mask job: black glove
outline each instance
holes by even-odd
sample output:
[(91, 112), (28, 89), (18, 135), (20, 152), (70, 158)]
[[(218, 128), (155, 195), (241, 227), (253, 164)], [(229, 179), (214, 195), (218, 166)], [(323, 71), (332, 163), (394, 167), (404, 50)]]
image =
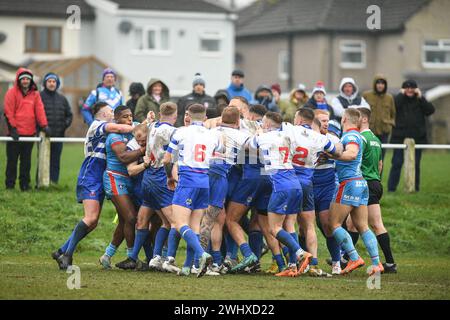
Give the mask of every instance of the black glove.
[(19, 135), (16, 128), (14, 127), (12, 127), (10, 131), (10, 136), (12, 137), (14, 141), (18, 141), (20, 136)]
[(49, 127), (47, 126), (48, 127), (45, 127), (41, 130), (47, 135), (45, 136), (50, 137), (51, 133), (51, 131)]

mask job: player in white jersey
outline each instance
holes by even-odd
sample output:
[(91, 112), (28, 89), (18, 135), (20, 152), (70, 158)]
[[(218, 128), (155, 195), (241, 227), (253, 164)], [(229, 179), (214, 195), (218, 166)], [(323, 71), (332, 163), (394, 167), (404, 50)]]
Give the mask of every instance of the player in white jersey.
[(222, 155), (217, 153), (212, 157), (209, 172), (209, 206), (203, 219), (202, 220), (200, 232), (200, 239), (202, 246), (205, 250), (208, 246), (211, 235), (211, 230), (216, 222), (215, 236), (211, 240), (211, 253), (213, 257), (213, 263), (212, 270), (216, 272), (222, 272), (222, 256), (220, 251), (222, 240), (222, 231), (225, 218), (224, 206), (228, 191), (228, 178), (232, 166), (236, 164), (246, 142), (250, 136), (242, 131), (238, 130), (240, 126), (240, 117), (238, 109), (233, 107), (226, 107), (221, 116), (221, 122), (220, 126), (210, 130), (211, 134), (217, 136), (217, 139), (223, 142), (224, 152)]
[[(206, 110), (204, 106), (199, 104), (192, 104), (188, 110), (191, 122), (188, 127), (179, 128), (173, 136), (163, 160), (167, 176), (167, 184), (170, 189), (174, 189), (177, 184), (172, 202), (172, 215), (176, 228), (192, 250), (193, 257), (186, 257), (185, 265), (181, 271), (180, 275), (188, 275), (191, 267), (193, 258), (197, 256), (199, 260), (199, 271), (196, 277), (200, 277), (204, 275), (209, 265), (212, 264), (212, 256), (205, 251), (200, 244), (198, 236), (201, 221), (205, 209), (207, 209), (209, 200), (209, 183), (208, 172), (210, 160), (214, 152), (220, 152), (222, 147), (220, 142), (217, 137), (210, 134), (207, 129), (203, 126), (203, 122), (206, 118)], [(178, 151), (178, 183), (175, 179), (172, 173), (172, 155)]]
[(79, 173), (77, 184), (77, 201), (83, 203), (84, 211), (84, 218), (77, 224), (68, 240), (56, 251), (52, 254), (52, 258), (56, 260), (60, 269), (65, 270), (72, 264), (72, 256), (78, 243), (90, 232), (97, 226), (98, 221), (101, 211), (104, 195), (103, 185), (102, 181), (103, 173), (106, 167), (106, 154), (105, 147), (106, 135), (110, 132), (125, 133), (133, 131), (133, 127), (128, 125), (121, 125), (110, 122), (113, 120), (113, 112), (106, 102), (99, 102), (94, 105), (93, 110), (94, 120), (88, 130), (85, 143), (85, 157)]
[(318, 248), (317, 235), (315, 229), (315, 222), (316, 220), (314, 202), (313, 183), (313, 174), (320, 154), (326, 152), (339, 155), (342, 151), (341, 146), (333, 144), (328, 138), (313, 130), (312, 128), (314, 117), (314, 111), (309, 108), (301, 108), (296, 112), (294, 120), (295, 126), (291, 133), (295, 136), (293, 150), (294, 150), (293, 163), (297, 177), (302, 187), (303, 193), (303, 203), (300, 214), (298, 216), (298, 222), (300, 229), (300, 233), (305, 240), (300, 242), (305, 242), (306, 246), (313, 256), (309, 272), (310, 276), (326, 276), (328, 275), (318, 268), (318, 259), (317, 252)]
[(263, 119), (263, 125), (264, 133), (254, 136), (250, 141), (248, 146), (252, 149), (258, 149), (264, 161), (264, 169), (263, 174), (268, 175), (272, 184), (272, 191), (267, 209), (268, 213), (268, 221), (272, 236), (289, 248), (289, 268), (285, 271), (278, 273), (277, 276), (287, 276), (294, 277), (302, 273), (308, 264), (311, 254), (303, 250), (298, 243), (298, 238), (295, 232), (295, 227), (296, 217), (302, 202), (301, 195), (301, 186), (295, 174), (292, 164), (292, 155), (291, 148), (293, 143), (292, 138), (292, 134), (287, 130), (282, 130), (282, 119), (280, 114), (272, 112), (267, 112)]

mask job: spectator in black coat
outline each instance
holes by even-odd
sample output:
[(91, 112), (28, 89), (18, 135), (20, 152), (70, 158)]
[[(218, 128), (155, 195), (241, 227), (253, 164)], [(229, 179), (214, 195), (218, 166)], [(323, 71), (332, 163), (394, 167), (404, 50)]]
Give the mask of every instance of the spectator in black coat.
[[(426, 118), (435, 112), (435, 107), (422, 95), (421, 91), (418, 87), (416, 81), (412, 80), (408, 80), (403, 83), (401, 91), (395, 98), (396, 113), (395, 126), (392, 132), (391, 143), (396, 144), (402, 144), (405, 138), (413, 138), (417, 144), (423, 144), (427, 143)], [(404, 159), (403, 156), (403, 150), (395, 148), (392, 160), (392, 165), (388, 182), (388, 191), (392, 192), (396, 190), (399, 182), (402, 167)], [(419, 192), (420, 184), (420, 164), (422, 149), (415, 149), (415, 189)]]
[(207, 109), (216, 107), (216, 100), (212, 97), (206, 94), (205, 89), (205, 81), (201, 75), (201, 74), (197, 73), (194, 78), (193, 83), (193, 91), (189, 94), (180, 98), (177, 104), (178, 108), (178, 115), (177, 119), (176, 126), (179, 127), (184, 125), (184, 119), (185, 113), (190, 105), (196, 103), (203, 105)]
[(134, 82), (130, 84), (129, 89), (129, 94), (131, 98), (126, 102), (126, 106), (128, 106), (131, 110), (134, 118), (134, 116), (136, 107), (138, 99), (145, 94), (145, 89), (142, 83), (136, 82)]
[[(43, 102), (46, 115), (48, 122), (48, 126), (52, 137), (64, 137), (66, 129), (71, 125), (73, 116), (70, 105), (66, 97), (57, 92), (60, 85), (59, 77), (53, 73), (49, 73), (44, 76), (43, 85), (44, 89), (40, 93)], [(63, 145), (61, 142), (51, 142), (50, 167), (50, 181), (58, 184), (60, 168), (60, 162)]]

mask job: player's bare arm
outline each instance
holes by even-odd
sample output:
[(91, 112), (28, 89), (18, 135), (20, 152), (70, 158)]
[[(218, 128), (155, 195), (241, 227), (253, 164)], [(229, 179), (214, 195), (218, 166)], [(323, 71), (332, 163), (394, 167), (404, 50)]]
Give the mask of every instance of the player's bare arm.
[(119, 160), (120, 161), (125, 164), (129, 164), (132, 162), (136, 161), (140, 158), (139, 157), (143, 156), (145, 152), (145, 148), (141, 147), (140, 149), (131, 151), (127, 151), (127, 149), (125, 143), (117, 143), (112, 146), (112, 149), (115, 154)]

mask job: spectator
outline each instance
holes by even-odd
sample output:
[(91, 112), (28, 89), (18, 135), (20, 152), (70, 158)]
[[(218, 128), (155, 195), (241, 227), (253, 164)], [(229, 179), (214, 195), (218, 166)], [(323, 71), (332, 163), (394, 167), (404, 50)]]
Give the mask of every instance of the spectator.
[(7, 91), (4, 100), (4, 110), (8, 128), (8, 134), (12, 137), (14, 141), (8, 141), (6, 145), (7, 162), (5, 183), (7, 189), (14, 189), (17, 176), (17, 164), (20, 156), (20, 170), (19, 179), (21, 191), (25, 191), (30, 189), (30, 180), (31, 158), (33, 142), (17, 142), (20, 136), (27, 137), (35, 136), (36, 132), (36, 127), (38, 126), (49, 135), (48, 124), (43, 104), (36, 85), (33, 80), (33, 75), (30, 70), (23, 68), (19, 68), (16, 74), (16, 79), (13, 87)]
[(135, 114), (135, 111), (138, 99), (145, 94), (145, 90), (143, 84), (139, 82), (134, 82), (130, 84), (129, 89), (129, 94), (131, 98), (126, 102), (126, 106), (128, 106), (131, 110), (134, 118)]
[(114, 70), (110, 68), (106, 68), (103, 72), (102, 77), (102, 83), (100, 83), (94, 91), (93, 89), (83, 105), (82, 112), (84, 119), (89, 127), (93, 121), (92, 108), (95, 103), (101, 101), (105, 102), (114, 110), (118, 106), (124, 104), (124, 99), (121, 91), (115, 88), (115, 84), (117, 80), (117, 76)]
[(340, 121), (345, 110), (351, 105), (353, 106), (370, 107), (368, 103), (359, 94), (359, 89), (354, 79), (347, 77), (342, 79), (339, 88), (339, 95), (330, 102), (334, 112), (334, 115), (338, 121)]
[(254, 99), (251, 103), (252, 104), (258, 104), (262, 105), (266, 107), (268, 111), (276, 112), (280, 112), (278, 105), (274, 102), (273, 96), (271, 88), (265, 85), (260, 85), (255, 92)]
[[(390, 133), (395, 122), (395, 105), (393, 96), (387, 92), (388, 85), (385, 77), (381, 75), (376, 75), (373, 84), (373, 89), (363, 93), (363, 97), (370, 106), (371, 110), (370, 124), (370, 128), (372, 131), (382, 143), (388, 143)], [(385, 149), (382, 149), (382, 159), (384, 159)]]
[[(192, 83), (193, 91), (189, 94), (180, 98), (177, 104), (178, 106), (178, 113), (176, 125), (178, 127), (183, 126), (184, 122), (184, 115), (188, 108), (192, 104), (199, 104), (203, 105), (207, 109), (215, 109), (216, 105), (216, 100), (212, 97), (206, 94), (205, 90), (206, 84), (200, 73), (197, 73), (194, 78)], [(207, 114), (211, 115), (214, 113), (208, 110)]]
[(273, 98), (273, 103), (279, 106), (281, 98), (282, 91), (281, 88), (280, 84), (276, 83), (271, 86), (271, 90)]
[(228, 105), (230, 101), (228, 94), (228, 91), (225, 89), (221, 89), (219, 90), (218, 90), (214, 96), (214, 97), (216, 104), (217, 105), (221, 104), (225, 104)]
[(252, 99), (252, 95), (250, 91), (246, 88), (245, 88), (243, 80), (244, 78), (244, 72), (241, 70), (233, 70), (232, 75), (231, 82), (227, 89), (228, 95), (228, 97), (230, 100), (235, 97), (240, 96), (241, 96), (247, 99), (247, 101), (251, 101)]
[(281, 100), (279, 104), (282, 116), (284, 121), (290, 122), (292, 123), (294, 119), (296, 111), (303, 106), (307, 102), (309, 98), (306, 92), (306, 88), (304, 84), (299, 84), (297, 88), (295, 88), (290, 92), (289, 99)]
[(326, 94), (326, 89), (325, 91), (324, 83), (320, 81), (318, 81), (313, 89), (312, 94), (312, 96), (304, 106), (310, 108), (314, 110), (316, 109), (328, 111), (329, 113), (329, 118), (334, 120), (335, 116), (333, 109), (327, 102), (325, 98)]
[(147, 89), (145, 95), (139, 98), (136, 106), (135, 113), (135, 120), (141, 122), (145, 120), (149, 111), (153, 111), (159, 120), (159, 116), (160, 104), (170, 101), (170, 94), (169, 89), (166, 84), (159, 79), (155, 78), (151, 78), (147, 85)]
[[(43, 103), (51, 134), (54, 137), (64, 137), (66, 129), (71, 125), (73, 116), (70, 105), (66, 97), (57, 92), (60, 85), (60, 78), (54, 73), (49, 73), (44, 76), (43, 83), (43, 89), (40, 94)], [(60, 168), (60, 162), (63, 146), (63, 142), (51, 142), (50, 161), (50, 181), (58, 184)]]
[[(395, 126), (392, 132), (391, 143), (398, 144), (403, 143), (405, 138), (413, 138), (417, 144), (427, 144), (426, 118), (435, 112), (434, 106), (424, 98), (421, 91), (418, 87), (416, 81), (412, 80), (407, 80), (402, 85), (401, 92), (395, 98), (396, 113)], [(391, 169), (388, 182), (388, 192), (394, 192), (398, 185), (404, 158), (403, 150), (399, 149), (394, 149)], [(420, 188), (420, 165), (422, 149), (415, 149), (415, 188), (418, 192)]]

